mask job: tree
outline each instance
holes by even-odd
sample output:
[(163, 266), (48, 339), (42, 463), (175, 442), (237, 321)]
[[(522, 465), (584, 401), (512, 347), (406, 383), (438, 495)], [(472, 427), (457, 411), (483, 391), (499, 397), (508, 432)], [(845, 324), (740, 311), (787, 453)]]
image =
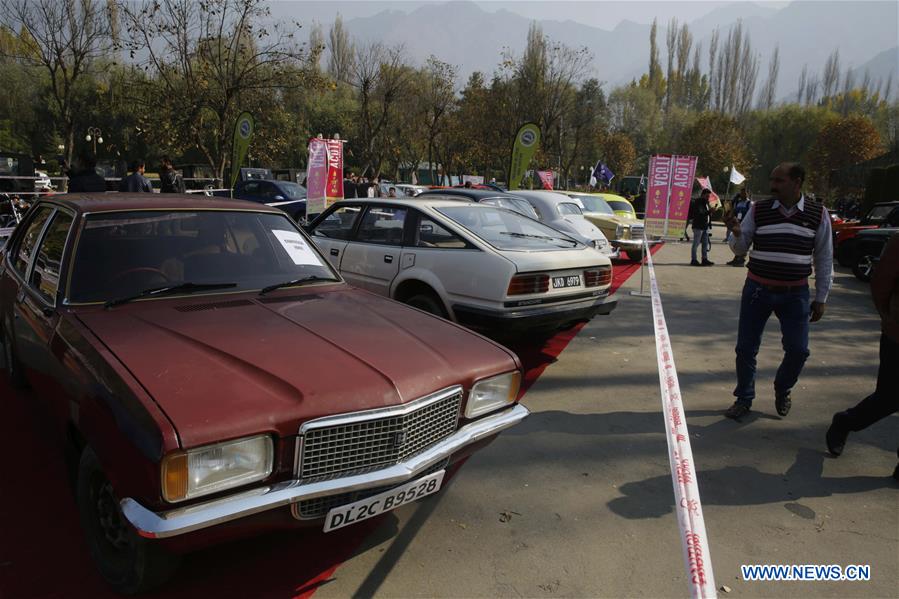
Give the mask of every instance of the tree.
[(780, 163), (786, 161), (797, 161), (811, 167), (810, 152), (821, 130), (830, 122), (838, 118), (835, 114), (824, 107), (804, 107), (792, 103), (769, 110), (756, 111), (748, 116), (746, 126), (747, 142), (757, 160), (757, 165), (748, 174), (750, 179), (759, 184), (757, 189), (764, 189), (770, 172)]
[(420, 73), (420, 78), (422, 82), (421, 92), (416, 98), (424, 113), (424, 120), (427, 142), (427, 155), (432, 182), (434, 180), (433, 165), (433, 157), (437, 148), (436, 143), (446, 123), (449, 111), (453, 107), (455, 100), (455, 88), (458, 69), (457, 67), (441, 61), (432, 55), (426, 62), (425, 66)]
[(779, 46), (775, 46), (774, 51), (769, 61), (768, 76), (760, 95), (758, 105), (761, 110), (769, 110), (774, 106), (778, 75), (779, 75)]
[(662, 123), (660, 109), (651, 90), (633, 83), (616, 89), (609, 94), (609, 118), (610, 128), (615, 131), (626, 132), (631, 138), (637, 150), (638, 155), (645, 155), (650, 153), (655, 149)]
[(350, 71), (350, 83), (356, 90), (359, 98), (357, 124), (359, 156), (363, 172), (368, 171), (374, 176), (379, 176), (386, 151), (382, 137), (389, 130), (394, 118), (398, 118), (393, 109), (411, 73), (411, 69), (406, 65), (404, 52), (402, 46), (389, 48), (380, 43), (373, 43), (358, 48)]
[(623, 177), (632, 173), (636, 163), (636, 149), (629, 136), (621, 132), (612, 132), (602, 137), (601, 146), (602, 151), (601, 155), (605, 163), (612, 171), (616, 177)]
[(815, 189), (829, 192), (829, 176), (831, 171), (856, 164), (875, 157), (883, 152), (883, 144), (879, 133), (870, 119), (864, 116), (854, 115), (829, 122), (820, 132), (812, 150), (811, 159), (814, 168), (813, 185)]
[(279, 24), (271, 26), (263, 24), (269, 17), (269, 9), (259, 0), (205, 0), (201, 4), (189, 0), (145, 0), (140, 3), (122, 3), (121, 10), (125, 23), (125, 43), (133, 58), (151, 77), (141, 81), (134, 99), (142, 105), (154, 120), (146, 125), (159, 142), (169, 144), (180, 150), (193, 147), (198, 149), (219, 178), (223, 178), (227, 158), (230, 154), (234, 123), (241, 110), (279, 100), (276, 93), (283, 89), (312, 86), (316, 83), (308, 56), (294, 40), (294, 33)]
[(328, 72), (332, 78), (340, 82), (348, 83), (355, 54), (355, 48), (349, 37), (348, 32), (344, 29), (341, 15), (338, 13), (332, 26), (329, 32), (327, 47), (329, 53)]
[(66, 160), (71, 161), (75, 138), (76, 121), (78, 113), (90, 104), (79, 101), (78, 88), (83, 79), (91, 73), (99, 59), (106, 57), (112, 48), (109, 5), (95, 0), (3, 0), (0, 4), (0, 16), (10, 28), (27, 32), (27, 36), (21, 38), (22, 43), (12, 46), (13, 57), (26, 63), (41, 67), (48, 75), (49, 97), (54, 104), (55, 116), (65, 140)]
[(698, 156), (698, 170), (708, 176), (723, 187), (726, 183), (726, 175), (721, 174), (732, 165), (742, 172), (747, 172), (751, 169), (753, 160), (748, 147), (744, 130), (734, 118), (720, 113), (706, 112), (699, 116), (694, 123), (685, 130), (681, 140), (681, 153)]
[(661, 102), (665, 92), (665, 81), (659, 60), (659, 51), (657, 41), (657, 36), (658, 26), (657, 19), (654, 18), (652, 24), (650, 32), (650, 60), (648, 74), (649, 82), (649, 86), (656, 95), (658, 102)]
[(822, 90), (824, 98), (829, 98), (837, 93), (840, 79), (840, 70), (839, 49), (834, 49), (828, 58), (825, 64), (822, 82)]

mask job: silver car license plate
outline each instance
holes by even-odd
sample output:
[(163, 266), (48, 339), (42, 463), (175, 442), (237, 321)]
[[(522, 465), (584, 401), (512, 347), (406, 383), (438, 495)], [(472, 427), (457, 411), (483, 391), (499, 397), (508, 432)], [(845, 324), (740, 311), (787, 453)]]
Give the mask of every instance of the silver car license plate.
[(574, 275), (570, 276), (552, 277), (552, 285), (553, 289), (556, 289), (572, 287), (579, 287), (581, 284), (581, 280), (580, 275)]

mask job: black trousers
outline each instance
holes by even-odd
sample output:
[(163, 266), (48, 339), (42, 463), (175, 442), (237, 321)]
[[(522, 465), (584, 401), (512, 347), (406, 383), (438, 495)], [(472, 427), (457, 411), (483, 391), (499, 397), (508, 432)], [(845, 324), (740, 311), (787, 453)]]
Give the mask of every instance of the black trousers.
[(899, 343), (882, 333), (880, 341), (880, 362), (877, 383), (875, 391), (856, 405), (843, 413), (845, 425), (852, 431), (857, 432), (894, 413), (899, 411)]

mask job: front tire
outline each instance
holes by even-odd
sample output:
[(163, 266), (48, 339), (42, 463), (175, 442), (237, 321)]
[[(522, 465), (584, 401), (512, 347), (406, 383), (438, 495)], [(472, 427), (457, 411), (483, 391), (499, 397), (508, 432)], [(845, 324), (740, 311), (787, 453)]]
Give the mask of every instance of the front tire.
[(179, 559), (165, 551), (156, 543), (140, 537), (125, 519), (111, 485), (102, 468), (94, 451), (88, 446), (82, 453), (79, 462), (76, 492), (76, 500), (81, 523), (91, 555), (102, 576), (116, 592), (130, 595), (144, 592), (160, 585), (170, 578), (177, 568)]
[(427, 293), (421, 293), (412, 296), (405, 300), (406, 304), (442, 318), (448, 318), (447, 313), (440, 300), (434, 295)]

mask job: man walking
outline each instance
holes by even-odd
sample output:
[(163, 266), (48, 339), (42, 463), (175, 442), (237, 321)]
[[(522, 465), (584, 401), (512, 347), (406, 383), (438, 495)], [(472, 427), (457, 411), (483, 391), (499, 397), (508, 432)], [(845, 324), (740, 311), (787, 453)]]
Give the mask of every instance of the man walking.
[[(841, 455), (850, 431), (858, 432), (899, 410), (899, 235), (894, 234), (882, 254), (871, 281), (871, 291), (875, 306), (881, 318), (880, 361), (875, 391), (855, 406), (833, 416), (832, 423), (826, 434), (826, 442), (829, 452), (835, 456)], [(893, 477), (899, 479), (899, 464), (893, 472)]]
[(131, 174), (120, 181), (119, 192), (131, 192), (129, 193), (143, 192), (152, 193), (152, 186), (149, 180), (144, 177), (145, 165), (143, 160), (136, 160), (131, 165)]
[[(783, 418), (789, 413), (791, 406), (791, 390), (797, 381), (809, 353), (808, 346), (809, 324), (822, 318), (833, 277), (833, 254), (830, 218), (822, 203), (803, 196), (802, 190), (806, 171), (797, 163), (784, 163), (775, 168), (770, 175), (771, 198), (753, 203), (741, 223), (733, 214), (728, 215), (725, 223), (732, 234), (729, 246), (736, 255), (744, 255), (752, 248), (749, 258), (747, 279), (742, 292), (736, 353), (737, 384), (734, 393), (737, 401), (724, 413), (728, 418), (738, 419), (749, 413), (755, 394), (756, 359), (765, 325), (773, 311), (780, 323), (784, 356), (774, 381), (776, 411)], [(815, 276), (815, 299), (810, 303), (808, 280), (814, 266)]]
[[(692, 224), (693, 234), (693, 239), (691, 251), (691, 266), (711, 266), (715, 264), (708, 259), (708, 254), (710, 247), (711, 209), (709, 201), (711, 192), (707, 189), (703, 189), (699, 198), (691, 206), (690, 213), (688, 218)], [(701, 247), (702, 262), (697, 261), (697, 247)]]
[(159, 174), (160, 182), (160, 193), (185, 193), (185, 185), (182, 177), (174, 168), (172, 161), (168, 156), (161, 157), (161, 169)]

